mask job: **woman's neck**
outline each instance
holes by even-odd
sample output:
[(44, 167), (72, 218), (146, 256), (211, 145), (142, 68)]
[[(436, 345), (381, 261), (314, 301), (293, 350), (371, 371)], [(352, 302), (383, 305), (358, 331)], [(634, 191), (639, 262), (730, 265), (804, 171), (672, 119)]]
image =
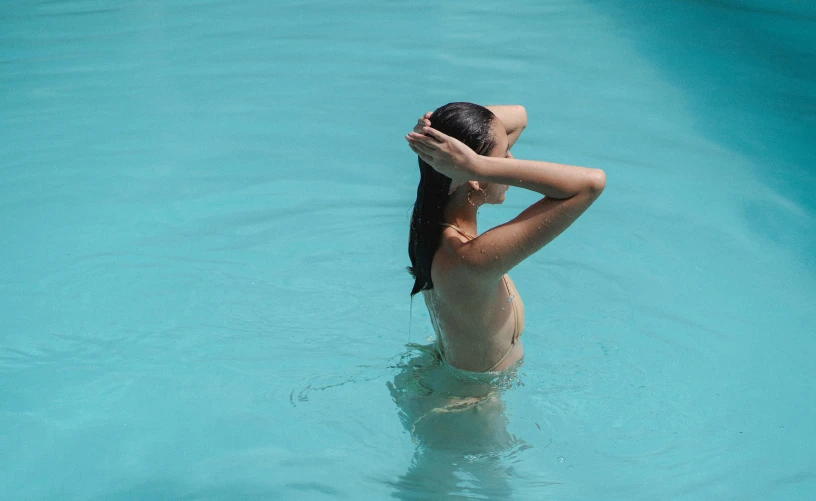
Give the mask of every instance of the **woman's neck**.
[(459, 227), (460, 229), (473, 235), (477, 235), (477, 207), (470, 204), (467, 200), (466, 195), (462, 196), (459, 192), (465, 190), (457, 190), (451, 197), (444, 211), (444, 222)]

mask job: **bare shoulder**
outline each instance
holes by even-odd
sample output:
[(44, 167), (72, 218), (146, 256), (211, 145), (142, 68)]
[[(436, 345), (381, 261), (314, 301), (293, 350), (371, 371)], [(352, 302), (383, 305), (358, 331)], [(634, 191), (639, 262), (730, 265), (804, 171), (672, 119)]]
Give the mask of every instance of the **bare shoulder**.
[(432, 276), (434, 287), (443, 290), (463, 292), (475, 292), (491, 284), (487, 283), (499, 280), (486, 280), (483, 273), (474, 273), (473, 256), (476, 247), (474, 243), (479, 237), (473, 240), (468, 240), (452, 229), (443, 231), (439, 247), (434, 256), (432, 268)]

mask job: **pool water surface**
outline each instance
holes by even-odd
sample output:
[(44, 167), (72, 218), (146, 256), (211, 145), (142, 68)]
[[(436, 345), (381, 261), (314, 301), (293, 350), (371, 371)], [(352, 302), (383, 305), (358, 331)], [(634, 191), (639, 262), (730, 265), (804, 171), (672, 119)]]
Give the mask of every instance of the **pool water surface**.
[[(507, 500), (807, 500), (816, 492), (816, 335), (816, 142), (816, 8), (810, 2), (610, 1), (331, 2), (119, 1), (6, 1), (0, 19), (0, 229), (0, 497), (11, 500), (486, 499)], [(525, 105), (530, 123), (513, 150), (514, 156), (602, 168), (607, 174), (606, 192), (582, 218), (554, 242), (510, 272), (526, 307), (523, 365), (503, 381), (459, 381), (426, 349), (434, 335), (422, 300), (409, 301), (407, 236), (419, 169), (403, 138), (421, 114), (451, 101)], [(508, 221), (538, 197), (511, 187), (504, 205), (481, 210), (480, 230)]]

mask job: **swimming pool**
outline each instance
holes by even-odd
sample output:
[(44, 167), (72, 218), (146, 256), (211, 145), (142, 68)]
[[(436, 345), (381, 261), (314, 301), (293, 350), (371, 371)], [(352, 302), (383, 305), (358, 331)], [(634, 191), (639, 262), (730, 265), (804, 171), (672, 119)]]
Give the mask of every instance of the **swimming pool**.
[[(87, 2), (7, 2), (0, 23), (0, 137), (4, 149), (0, 187), (0, 481), (4, 499), (446, 499), (806, 499), (816, 486), (813, 317), (816, 303), (816, 177), (812, 167), (816, 126), (816, 9), (805, 2), (513, 2), (302, 2)], [(409, 338), (407, 226), (417, 178), (416, 165), (402, 138), (419, 114), (451, 100), (525, 104), (531, 121), (514, 155), (600, 167), (609, 178), (605, 194), (573, 228), (511, 274), (527, 307), (524, 366), (479, 415), (453, 414), (422, 431), (411, 430), (411, 403), (425, 404), (421, 382), (430, 361), (420, 347), (433, 334), (421, 301), (414, 304)], [(484, 211), (484, 227), (508, 220), (536, 197), (512, 188), (504, 206)]]

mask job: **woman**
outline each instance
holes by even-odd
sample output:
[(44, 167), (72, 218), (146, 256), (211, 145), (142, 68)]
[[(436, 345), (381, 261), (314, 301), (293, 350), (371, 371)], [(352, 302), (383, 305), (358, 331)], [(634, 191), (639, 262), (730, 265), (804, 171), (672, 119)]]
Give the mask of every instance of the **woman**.
[[(456, 369), (473, 372), (492, 372), (507, 369), (523, 359), (523, 349), (519, 339), (524, 323), (524, 306), (507, 272), (555, 238), (579, 217), (597, 198), (606, 186), (603, 170), (512, 158), (510, 149), (528, 123), (523, 106), (481, 106), (470, 103), (450, 103), (420, 118), (414, 130), (405, 137), (410, 147), (418, 156), (421, 175), (410, 228), (409, 254), (412, 266), (408, 269), (416, 280), (411, 295), (422, 290), (437, 337), (437, 347), (444, 361)], [(543, 198), (506, 223), (479, 234), (477, 228), (477, 210), (482, 204), (501, 204), (510, 185), (542, 193)]]

